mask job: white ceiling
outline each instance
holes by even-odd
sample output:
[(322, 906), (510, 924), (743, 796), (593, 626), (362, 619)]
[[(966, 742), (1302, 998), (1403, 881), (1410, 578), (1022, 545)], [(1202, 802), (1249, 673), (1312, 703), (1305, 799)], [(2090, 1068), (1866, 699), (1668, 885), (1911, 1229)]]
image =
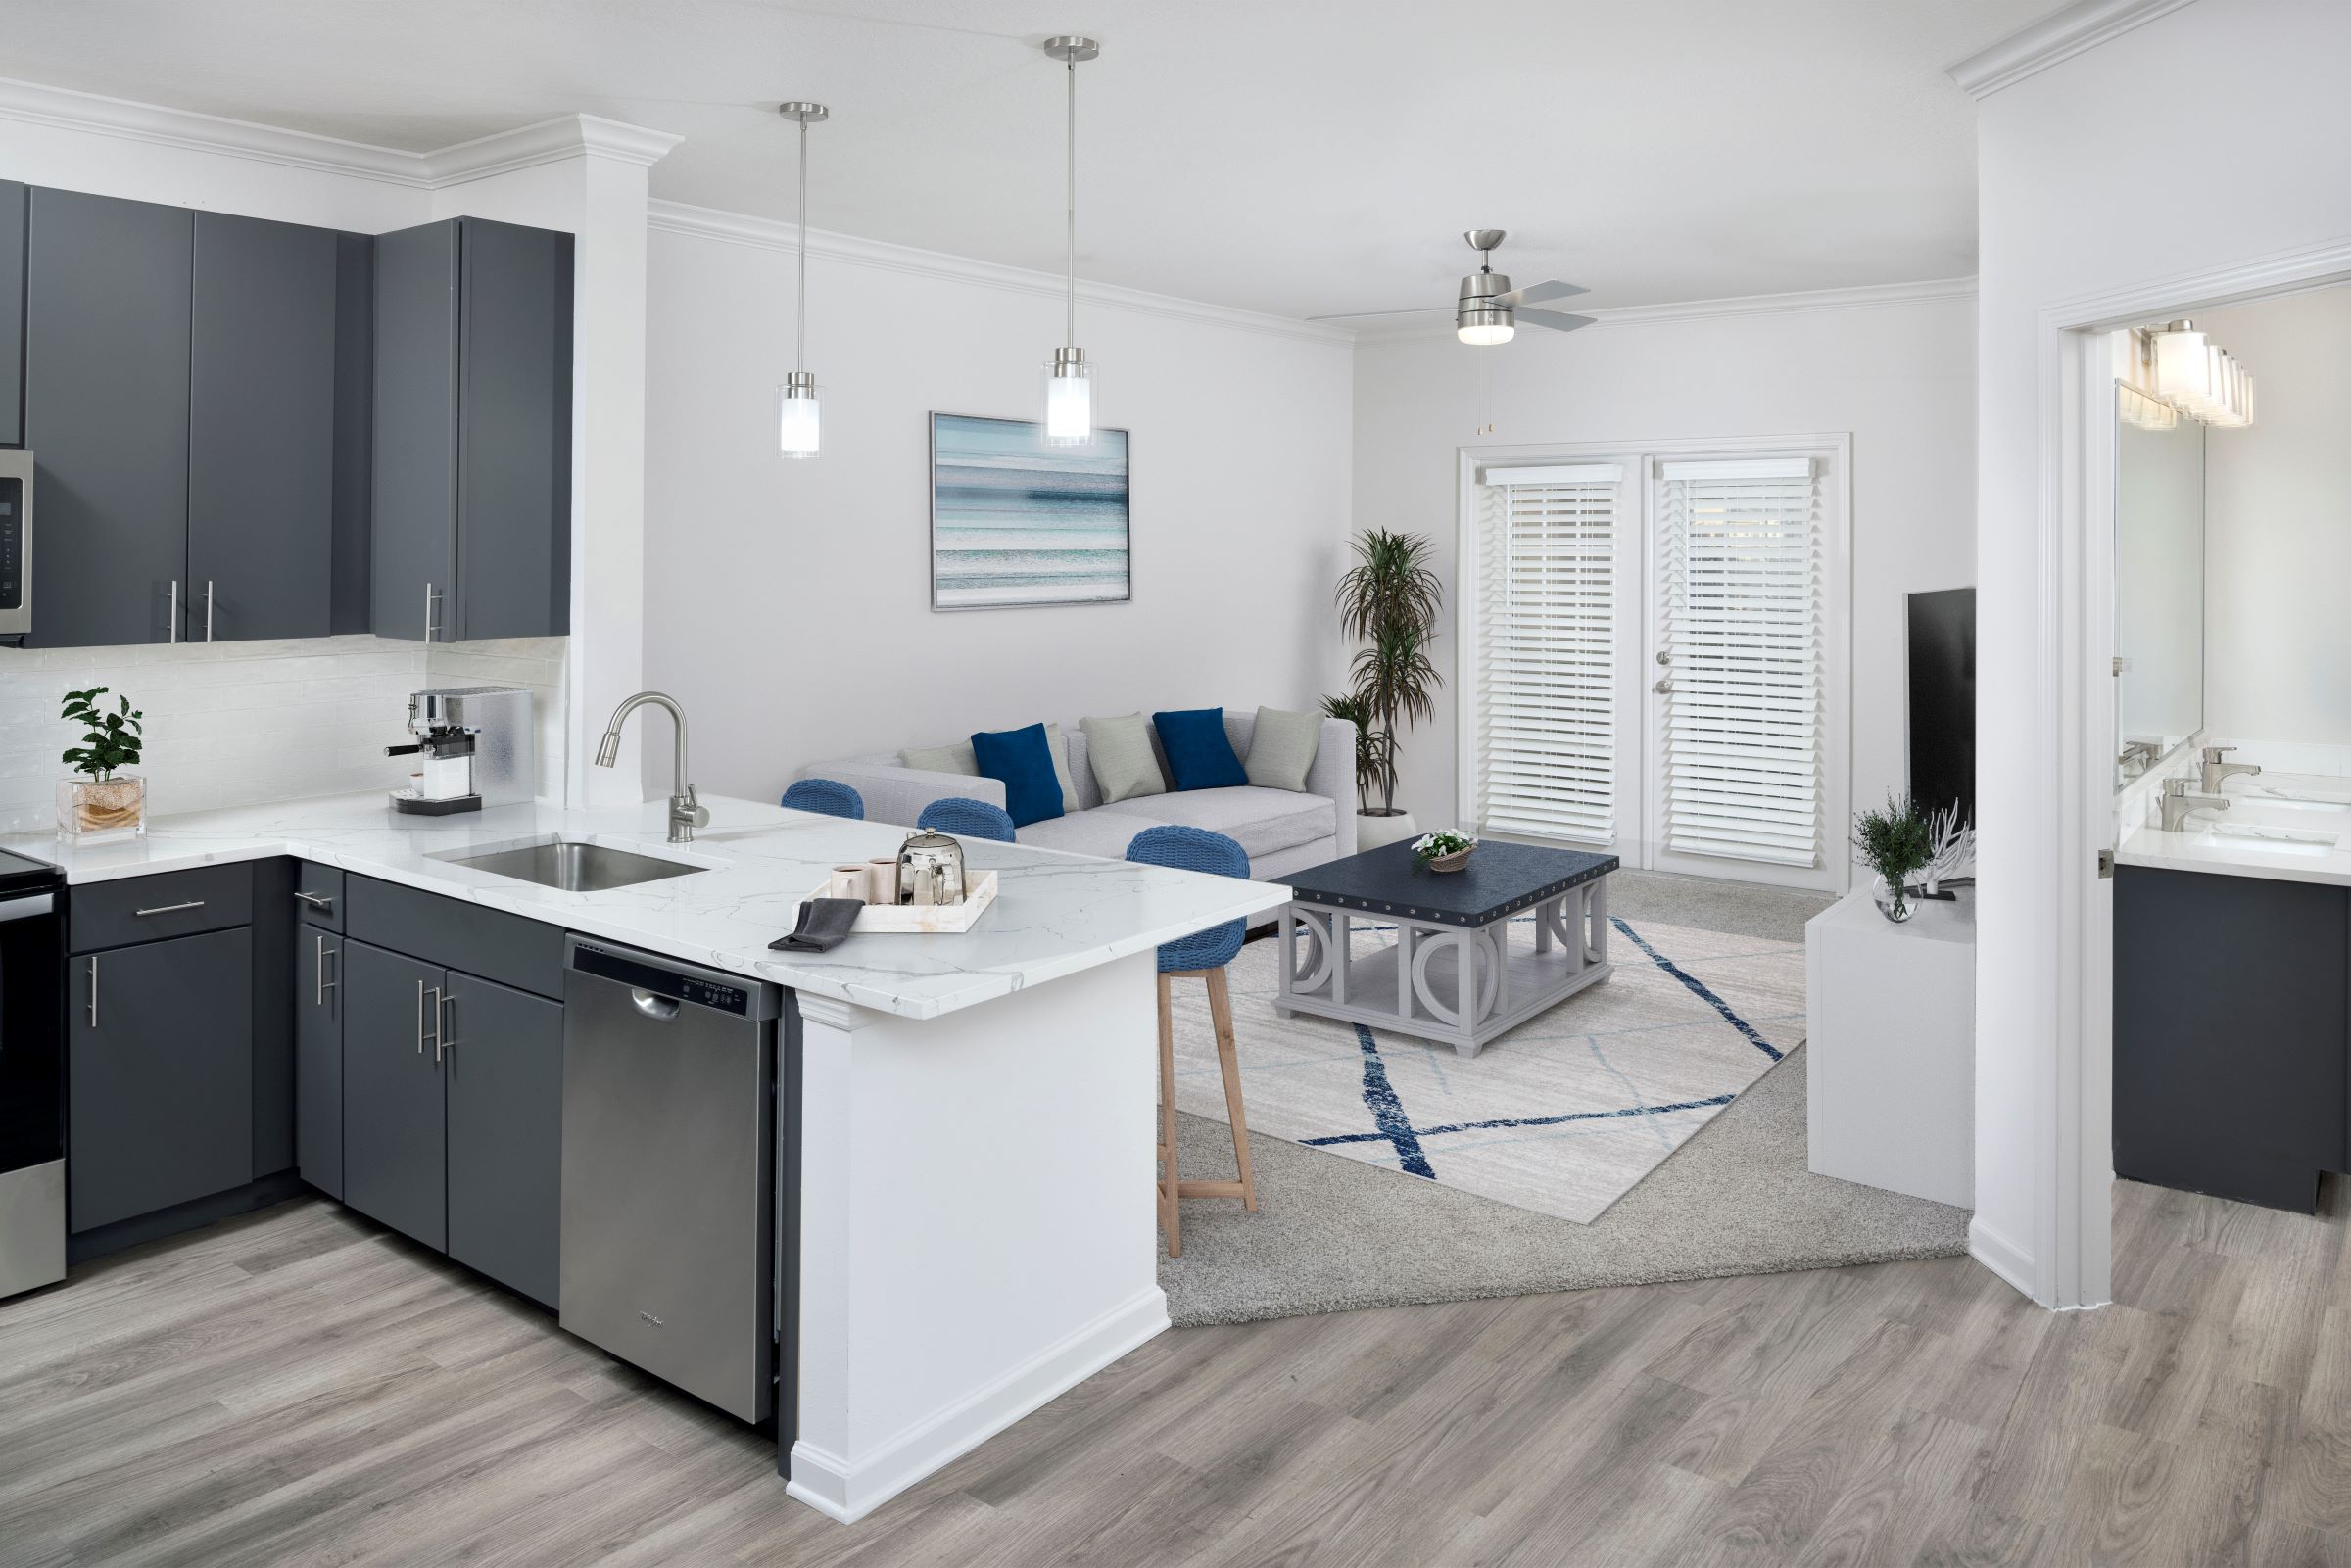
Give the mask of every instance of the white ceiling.
[(2055, 8), (2051, 0), (7, 0), (6, 75), (421, 152), (569, 112), (591, 112), (687, 137), (652, 173), (655, 196), (779, 217), (792, 211), (792, 129), (772, 113), (785, 96), (827, 101), (835, 119), (810, 132), (815, 226), (1006, 263), (1061, 267), (1063, 69), (1036, 48), (1047, 33), (1079, 29), (1103, 40), (1102, 58), (1080, 68), (1080, 273), (1091, 279), (1296, 316), (1444, 303), (1472, 257), (1458, 232), (1473, 225), (1511, 229), (1499, 265), (1523, 283), (1556, 276), (1592, 287), (1584, 306), (1621, 306), (1957, 276), (1975, 269), (1973, 108), (1943, 69)]

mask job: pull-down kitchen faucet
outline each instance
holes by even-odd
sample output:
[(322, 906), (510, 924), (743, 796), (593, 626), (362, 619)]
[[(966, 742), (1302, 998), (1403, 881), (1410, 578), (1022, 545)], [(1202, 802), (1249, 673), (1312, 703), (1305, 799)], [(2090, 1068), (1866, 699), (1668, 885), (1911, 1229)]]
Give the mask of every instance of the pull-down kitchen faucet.
[(646, 703), (659, 704), (671, 713), (674, 723), (673, 785), (669, 800), (668, 842), (677, 843), (692, 842), (695, 829), (708, 824), (709, 813), (698, 805), (694, 785), (689, 782), (687, 719), (678, 701), (658, 691), (642, 691), (624, 700), (615, 710), (602, 736), (595, 760), (598, 767), (614, 767), (623, 726), (630, 714)]

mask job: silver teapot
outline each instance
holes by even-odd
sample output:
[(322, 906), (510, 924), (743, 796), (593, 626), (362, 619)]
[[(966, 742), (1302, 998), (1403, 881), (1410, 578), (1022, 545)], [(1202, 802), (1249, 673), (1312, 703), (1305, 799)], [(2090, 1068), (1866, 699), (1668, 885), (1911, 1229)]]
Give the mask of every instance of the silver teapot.
[(920, 830), (904, 838), (897, 856), (897, 902), (902, 905), (931, 906), (959, 904), (965, 900), (966, 876), (963, 850), (957, 839), (936, 831)]

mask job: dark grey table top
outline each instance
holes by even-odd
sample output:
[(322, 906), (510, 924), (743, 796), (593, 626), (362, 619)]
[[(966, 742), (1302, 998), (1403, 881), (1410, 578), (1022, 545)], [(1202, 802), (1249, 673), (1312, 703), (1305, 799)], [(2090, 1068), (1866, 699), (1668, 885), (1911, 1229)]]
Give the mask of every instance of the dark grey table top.
[(1612, 873), (1620, 866), (1616, 856), (1482, 840), (1461, 872), (1441, 873), (1415, 868), (1409, 839), (1342, 859), (1267, 879), (1292, 887), (1294, 898), (1321, 906), (1469, 927), (1481, 927)]

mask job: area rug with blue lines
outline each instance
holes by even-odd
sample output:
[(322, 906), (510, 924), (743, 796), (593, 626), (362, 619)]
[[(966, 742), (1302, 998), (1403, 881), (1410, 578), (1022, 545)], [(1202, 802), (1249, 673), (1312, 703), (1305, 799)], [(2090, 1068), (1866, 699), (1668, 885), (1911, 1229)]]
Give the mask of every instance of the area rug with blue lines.
[[(1584, 1224), (1596, 1219), (1804, 1037), (1804, 952), (1801, 944), (1618, 919), (1610, 923), (1611, 975), (1463, 1059), (1451, 1047), (1381, 1028), (1273, 1012), (1281, 944), (1264, 939), (1244, 946), (1228, 975), (1247, 1120), (1253, 1131)], [(1221, 1121), (1227, 1116), (1203, 985), (1175, 981), (1177, 1108)], [(1395, 941), (1392, 928), (1356, 928), (1358, 957)], [(1532, 921), (1513, 922), (1511, 944), (1533, 944)]]

